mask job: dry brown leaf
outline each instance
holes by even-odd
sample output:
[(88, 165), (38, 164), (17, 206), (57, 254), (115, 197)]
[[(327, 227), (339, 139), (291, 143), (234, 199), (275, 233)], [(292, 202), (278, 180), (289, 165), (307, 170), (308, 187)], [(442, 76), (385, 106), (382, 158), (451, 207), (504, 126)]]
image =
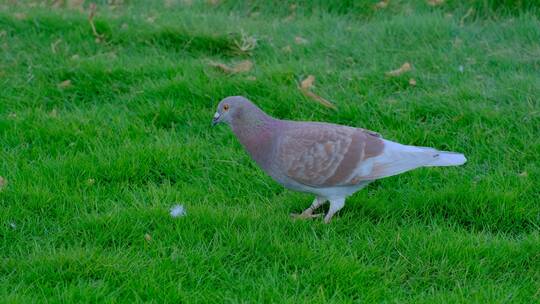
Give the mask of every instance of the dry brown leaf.
[(308, 42), (309, 41), (304, 38), (299, 36), (296, 36), (295, 39), (295, 43), (298, 44), (307, 44)]
[(83, 11), (83, 7), (85, 0), (68, 0), (67, 3), (68, 8), (73, 9), (74, 9), (78, 10), (82, 12)]
[(164, 0), (164, 6), (167, 8), (169, 8), (175, 5), (176, 4), (174, 0)]
[(463, 40), (458, 37), (456, 37), (452, 43), (453, 45), (453, 47), (458, 48), (462, 46), (463, 42)]
[(415, 79), (414, 78), (410, 78), (409, 80), (409, 84), (412, 86), (416, 86), (417, 83)]
[(283, 53), (284, 52), (287, 53), (291, 53), (292, 51), (292, 49), (290, 45), (288, 45), (282, 48)]
[(315, 80), (315, 77), (312, 75), (308, 75), (308, 77), (302, 81), (301, 82), (299, 88), (302, 93), (306, 96), (311, 98), (312, 99), (329, 108), (336, 109), (335, 105), (331, 102), (316, 94), (310, 91), (310, 88), (312, 88)]
[(323, 105), (329, 108), (336, 109), (335, 105), (331, 102), (316, 94), (310, 91), (306, 90), (302, 90), (303, 94), (317, 101)]
[(25, 20), (27, 17), (28, 16), (24, 13), (20, 13), (20, 12), (18, 13), (14, 13), (14, 17), (19, 20)]
[(383, 9), (387, 7), (389, 3), (389, 0), (381, 0), (380, 2), (376, 3), (374, 7), (376, 8), (374, 9)]
[(438, 6), (443, 4), (444, 2), (444, 0), (427, 0), (428, 5), (433, 6)]
[(64, 4), (64, 0), (54, 0), (52, 4), (52, 7), (56, 9), (62, 7)]
[(253, 63), (249, 60), (244, 60), (237, 64), (233, 67), (233, 73), (238, 73), (247, 72), (251, 70), (253, 66)]
[(296, 10), (297, 6), (296, 4), (292, 4), (289, 6), (289, 10), (290, 14), (285, 18), (285, 21), (291, 21), (295, 19), (296, 15)]
[(65, 80), (61, 82), (58, 85), (59, 88), (63, 89), (71, 86), (72, 84), (71, 85), (71, 80)]
[(124, 4), (124, 0), (108, 0), (107, 3), (108, 5), (114, 9), (115, 8)]
[(408, 62), (405, 62), (401, 67), (395, 70), (390, 71), (386, 73), (386, 75), (392, 77), (396, 77), (401, 75), (411, 70), (412, 69), (412, 65)]
[(215, 67), (228, 74), (233, 74), (247, 72), (251, 70), (253, 66), (253, 63), (249, 60), (245, 60), (238, 63), (233, 66), (232, 67), (222, 63), (216, 62), (211, 61), (209, 64), (210, 66)]
[(312, 75), (308, 75), (308, 77), (302, 81), (300, 87), (303, 89), (310, 89), (312, 87), (315, 80), (315, 77)]
[(1, 176), (0, 177), (0, 192), (4, 189), (7, 184), (7, 180)]

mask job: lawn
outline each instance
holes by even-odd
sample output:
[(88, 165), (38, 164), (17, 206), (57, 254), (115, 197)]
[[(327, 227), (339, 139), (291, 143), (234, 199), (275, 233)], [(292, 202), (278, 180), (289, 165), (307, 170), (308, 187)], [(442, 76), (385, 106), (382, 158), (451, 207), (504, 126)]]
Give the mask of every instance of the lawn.
[[(393, 1), (375, 8), (376, 1), (284, 1), (277, 4), (267, 1), (174, 1), (99, 1), (91, 19), (92, 5), (75, 1), (28, 1), (0, 0), (0, 300), (8, 303), (61, 302), (308, 303), (396, 302), (423, 303), (531, 303), (540, 301), (540, 7), (539, 1), (448, 0), (434, 7), (423, 0)], [(245, 95), (271, 115), (285, 119), (323, 121), (367, 128), (397, 142), (465, 153), (469, 162), (461, 167), (421, 169), (377, 181), (348, 199), (345, 208), (326, 226), (321, 220), (293, 221), (288, 214), (306, 209), (314, 197), (284, 189), (255, 166), (227, 126), (209, 127), (219, 99), (232, 95)], [(309, 75), (316, 77), (312, 92), (333, 103), (335, 110), (302, 93), (298, 84)], [(168, 211), (178, 203), (188, 211), (184, 217), (172, 217)], [(396, 76), (385, 75), (408, 62), (413, 69)]]

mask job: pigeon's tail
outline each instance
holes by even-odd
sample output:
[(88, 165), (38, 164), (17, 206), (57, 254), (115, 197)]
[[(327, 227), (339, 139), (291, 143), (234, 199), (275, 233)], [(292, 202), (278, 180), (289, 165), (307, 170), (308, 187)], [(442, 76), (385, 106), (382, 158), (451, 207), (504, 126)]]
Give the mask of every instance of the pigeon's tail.
[(458, 166), (464, 164), (467, 160), (463, 154), (454, 152), (437, 151), (437, 152), (433, 157), (433, 161), (423, 166), (429, 167), (440, 166)]
[(370, 162), (367, 162), (359, 168), (370, 173), (362, 176), (365, 179), (377, 179), (396, 175), (411, 170), (422, 167), (449, 166), (457, 166), (466, 162), (466, 157), (462, 154), (453, 152), (439, 151), (433, 148), (405, 145), (387, 140), (383, 140), (384, 144), (384, 148), (382, 154), (372, 158)]

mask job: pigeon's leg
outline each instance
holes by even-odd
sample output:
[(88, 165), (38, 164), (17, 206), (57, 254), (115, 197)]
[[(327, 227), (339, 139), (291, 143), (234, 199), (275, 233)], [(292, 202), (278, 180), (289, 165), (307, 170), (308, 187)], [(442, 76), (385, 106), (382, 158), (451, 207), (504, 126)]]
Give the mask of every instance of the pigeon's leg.
[(340, 210), (341, 209), (342, 209), (345, 204), (345, 198), (340, 198), (338, 199), (331, 199), (330, 202), (330, 206), (329, 210), (324, 219), (324, 221), (327, 225), (330, 222), (334, 214)]
[(321, 214), (313, 214), (313, 212), (325, 202), (326, 202), (326, 199), (322, 197), (316, 197), (311, 206), (303, 211), (301, 214), (291, 214), (292, 217), (300, 219), (313, 218), (318, 217), (323, 215)]

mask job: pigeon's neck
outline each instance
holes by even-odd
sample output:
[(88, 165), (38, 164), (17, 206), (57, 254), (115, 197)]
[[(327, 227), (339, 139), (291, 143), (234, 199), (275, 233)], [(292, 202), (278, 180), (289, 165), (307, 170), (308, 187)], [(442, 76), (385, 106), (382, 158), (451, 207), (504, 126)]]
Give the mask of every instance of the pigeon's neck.
[(278, 122), (278, 121), (257, 108), (252, 108), (234, 118), (232, 125), (233, 131), (241, 143), (246, 149), (251, 156), (260, 166), (264, 168), (269, 164), (272, 148), (272, 142), (274, 138), (274, 130)]

